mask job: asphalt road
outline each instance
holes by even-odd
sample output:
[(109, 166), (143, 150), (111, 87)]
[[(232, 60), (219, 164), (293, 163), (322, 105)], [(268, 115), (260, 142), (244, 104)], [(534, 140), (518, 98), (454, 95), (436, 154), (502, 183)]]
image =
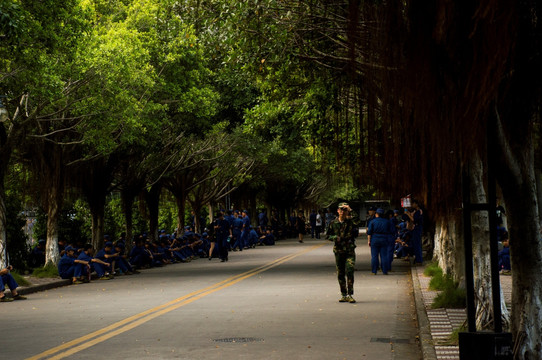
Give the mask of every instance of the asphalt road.
[(230, 261), (223, 263), (201, 259), (185, 264), (177, 264), (143, 271), (138, 275), (118, 277), (109, 281), (95, 281), (89, 284), (73, 285), (29, 295), (29, 300), (0, 304), (3, 329), (0, 333), (0, 359), (316, 359), (421, 359), (416, 327), (414, 302), (408, 264), (396, 261), (394, 271), (388, 276), (370, 274), (369, 251), (364, 238), (358, 238), (355, 291), (356, 304), (340, 303), (331, 242), (307, 239), (302, 245), (292, 240), (278, 242), (275, 246), (230, 253)]

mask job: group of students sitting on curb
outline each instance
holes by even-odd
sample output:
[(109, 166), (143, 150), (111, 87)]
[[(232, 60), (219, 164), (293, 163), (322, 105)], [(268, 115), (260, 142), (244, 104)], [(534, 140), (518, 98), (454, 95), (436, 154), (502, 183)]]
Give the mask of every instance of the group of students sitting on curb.
[[(212, 231), (200, 234), (192, 231), (191, 227), (186, 226), (182, 235), (166, 234), (165, 230), (161, 230), (158, 240), (150, 241), (145, 233), (135, 237), (132, 249), (127, 253), (124, 237), (113, 243), (106, 234), (104, 247), (96, 252), (92, 245), (77, 246), (67, 245), (62, 251), (62, 256), (58, 264), (58, 271), (61, 279), (71, 279), (73, 284), (87, 283), (91, 281), (91, 274), (96, 273), (97, 280), (111, 280), (117, 275), (130, 275), (139, 273), (138, 269), (157, 267), (180, 262), (185, 263), (195, 259), (208, 257), (210, 261), (214, 255), (212, 244), (215, 240)], [(252, 246), (269, 244), (269, 231), (261, 237), (255, 230), (250, 229), (255, 233), (254, 240), (249, 243)], [(234, 250), (232, 241), (228, 251)]]

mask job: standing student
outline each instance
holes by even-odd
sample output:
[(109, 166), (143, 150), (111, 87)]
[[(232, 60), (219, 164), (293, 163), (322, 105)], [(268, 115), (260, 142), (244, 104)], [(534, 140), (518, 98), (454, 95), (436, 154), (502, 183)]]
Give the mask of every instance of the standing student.
[(388, 250), (389, 244), (389, 239), (394, 233), (393, 225), (384, 215), (384, 209), (378, 208), (375, 212), (375, 218), (370, 223), (367, 231), (368, 243), (371, 249), (371, 266), (373, 275), (376, 275), (379, 268), (380, 267), (384, 275), (387, 275), (389, 270)]
[(355, 250), (356, 246), (353, 228), (355, 227), (354, 221), (350, 216), (351, 209), (348, 204), (344, 203), (340, 203), (337, 211), (339, 216), (331, 222), (328, 226), (326, 237), (329, 240), (334, 242), (333, 250), (335, 255), (337, 273), (341, 294), (340, 302), (356, 303), (355, 299), (353, 298), (354, 290)]

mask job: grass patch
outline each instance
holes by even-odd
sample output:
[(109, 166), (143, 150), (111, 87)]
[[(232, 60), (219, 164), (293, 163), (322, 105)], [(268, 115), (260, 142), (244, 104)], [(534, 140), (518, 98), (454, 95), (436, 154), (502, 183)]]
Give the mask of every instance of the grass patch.
[(41, 278), (54, 278), (59, 276), (57, 267), (53, 265), (49, 265), (49, 266), (41, 268), (38, 268), (34, 269), (32, 274), (34, 277)]
[(25, 278), (16, 271), (10, 271), (11, 275), (12, 275), (19, 286), (28, 286), (32, 284)]
[(448, 283), (447, 287), (440, 293), (436, 296), (432, 304), (432, 308), (466, 308), (466, 293), (465, 289), (458, 288), (458, 284), (457, 284), (452, 281), (451, 283)]
[(441, 269), (441, 271), (436, 273), (431, 279), (429, 284), (429, 288), (430, 290), (434, 290), (441, 291), (452, 286), (455, 283), (450, 275), (444, 275), (442, 271)]
[(440, 273), (441, 274), (443, 274), (443, 270), (439, 267), (437, 262), (432, 262), (427, 265), (426, 266), (424, 270), (424, 275), (430, 277), (432, 277)]
[(466, 304), (466, 290), (458, 287), (458, 283), (455, 282), (451, 275), (443, 274), (443, 270), (439, 268), (437, 263), (431, 263), (425, 269), (424, 274), (432, 276), (429, 285), (429, 289), (435, 291), (440, 291), (433, 301), (431, 307), (435, 309), (438, 308), (465, 308)]

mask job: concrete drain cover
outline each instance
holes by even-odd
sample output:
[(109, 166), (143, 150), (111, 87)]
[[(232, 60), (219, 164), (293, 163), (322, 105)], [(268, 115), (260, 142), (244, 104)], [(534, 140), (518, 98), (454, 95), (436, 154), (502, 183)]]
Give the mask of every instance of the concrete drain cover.
[(263, 342), (264, 340), (265, 339), (246, 337), (237, 337), (233, 338), (213, 339), (214, 342), (231, 343), (244, 343), (259, 342)]
[(404, 343), (406, 344), (410, 343), (410, 339), (392, 338), (371, 338), (371, 342), (391, 343)]

